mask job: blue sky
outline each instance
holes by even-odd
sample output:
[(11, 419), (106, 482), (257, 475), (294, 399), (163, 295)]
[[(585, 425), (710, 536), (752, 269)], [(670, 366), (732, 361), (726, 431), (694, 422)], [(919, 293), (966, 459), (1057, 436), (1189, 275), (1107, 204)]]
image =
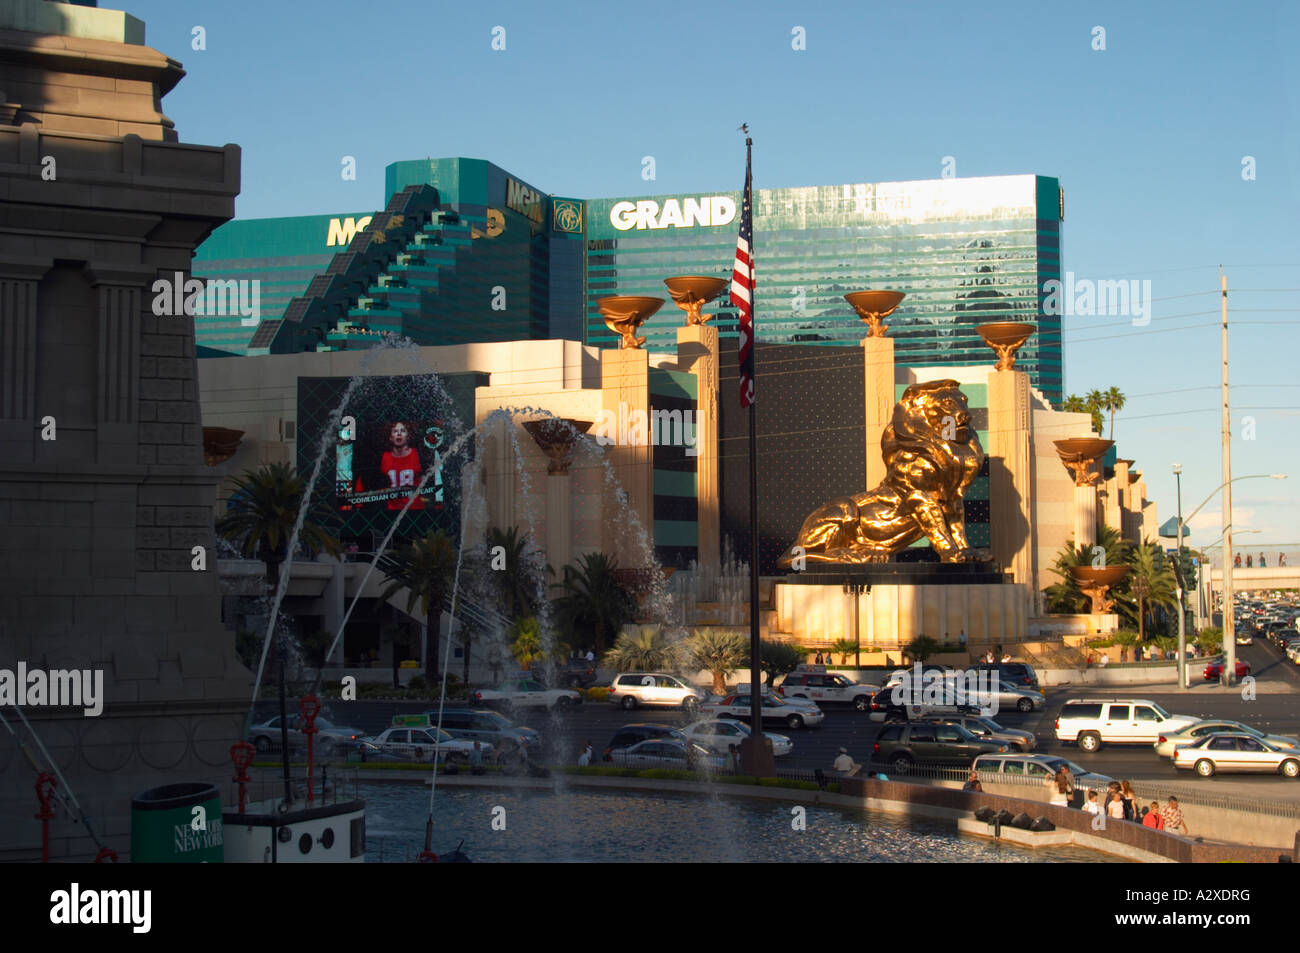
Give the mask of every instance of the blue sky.
[[(1136, 458), (1164, 520), (1175, 513), (1173, 462), (1182, 463), (1185, 513), (1220, 485), (1218, 264), (1227, 270), (1230, 298), (1234, 475), (1285, 471), (1289, 480), (1234, 483), (1235, 528), (1262, 531), (1237, 538), (1238, 548), (1300, 551), (1300, 238), (1300, 57), (1290, 44), (1300, 33), (1300, 5), (1262, 3), (1231, 10), (1189, 3), (924, 3), (866, 6), (855, 3), (436, 3), (393, 0), (381, 4), (140, 1), (122, 6), (146, 22), (148, 43), (182, 62), (189, 74), (163, 103), (185, 141), (243, 146), (242, 218), (377, 208), (387, 162), (458, 154), (489, 159), (553, 193), (586, 196), (735, 190), (743, 178), (742, 120), (755, 139), (755, 186), (761, 188), (938, 178), (944, 156), (954, 156), (958, 177), (1034, 173), (1059, 177), (1067, 195), (1063, 266), (1081, 279), (1150, 279), (1154, 303), (1150, 325), (1135, 327), (1129, 318), (1071, 317), (1066, 322), (1066, 389), (1076, 394), (1117, 385), (1129, 398), (1114, 427), (1121, 455)], [(1193, 523), (1193, 542), (1207, 544), (1219, 536), (1217, 499)], [(343, 155), (357, 157), (356, 181), (339, 177)], [(656, 157), (656, 182), (640, 179), (644, 155)], [(194, 26), (206, 29), (206, 50), (191, 49)], [(792, 50), (793, 28), (804, 28), (807, 49)], [(505, 27), (505, 51), (490, 47), (496, 26)], [(1255, 179), (1242, 179), (1246, 156), (1254, 157)], [(1105, 28), (1105, 50), (1095, 50), (1095, 26)]]

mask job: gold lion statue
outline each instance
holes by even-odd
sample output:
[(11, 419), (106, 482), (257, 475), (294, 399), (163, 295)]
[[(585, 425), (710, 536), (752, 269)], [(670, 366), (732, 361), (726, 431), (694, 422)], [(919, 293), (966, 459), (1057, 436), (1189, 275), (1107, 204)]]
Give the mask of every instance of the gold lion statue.
[(943, 562), (969, 561), (978, 558), (965, 539), (963, 493), (980, 471), (984, 455), (976, 433), (971, 427), (967, 400), (956, 381), (948, 379), (914, 384), (905, 390), (880, 441), (887, 474), (880, 485), (862, 494), (833, 500), (817, 508), (804, 522), (794, 545), (781, 558), (778, 564), (787, 569), (798, 555), (816, 563), (881, 563), (925, 535)]

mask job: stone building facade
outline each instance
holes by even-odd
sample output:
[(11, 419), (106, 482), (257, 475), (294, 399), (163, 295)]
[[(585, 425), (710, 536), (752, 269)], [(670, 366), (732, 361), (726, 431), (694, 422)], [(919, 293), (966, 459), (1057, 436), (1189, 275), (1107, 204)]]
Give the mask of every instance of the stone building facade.
[[(182, 144), (160, 101), (184, 74), (179, 63), (143, 44), (143, 24), (121, 12), (28, 0), (14, 0), (0, 9), (0, 460), (0, 667), (103, 671), (104, 712), (95, 718), (74, 707), (0, 707), (0, 713), (42, 770), (57, 774), (59, 793), (74, 795), (90, 822), (79, 826), (62, 805), (51, 828), (53, 858), (91, 860), (97, 847), (85, 828), (126, 859), (132, 794), (175, 781), (211, 781), (224, 792), (231, 774), (228, 746), (237, 739), (253, 681), (220, 623), (213, 525), (215, 478), (204, 465), (192, 316), (155, 316), (155, 281), (189, 277), (193, 249), (233, 214), (240, 173), (240, 148)], [(11, 732), (0, 730), (0, 858), (39, 857), (35, 771)], [(202, 547), (208, 569), (197, 569), (193, 547)]]

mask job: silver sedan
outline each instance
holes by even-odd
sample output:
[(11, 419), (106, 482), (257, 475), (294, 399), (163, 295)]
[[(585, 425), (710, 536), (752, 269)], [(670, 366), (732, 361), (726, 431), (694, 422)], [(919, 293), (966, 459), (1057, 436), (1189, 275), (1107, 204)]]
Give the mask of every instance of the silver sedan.
[(1173, 762), (1176, 768), (1194, 770), (1200, 777), (1210, 777), (1219, 772), (1279, 773), (1290, 778), (1300, 777), (1300, 754), (1293, 750), (1279, 748), (1246, 734), (1210, 734), (1191, 744), (1176, 747)]
[(1161, 734), (1153, 746), (1158, 756), (1173, 758), (1175, 747), (1192, 744), (1206, 735), (1223, 733), (1248, 735), (1256, 739), (1279, 748), (1291, 749), (1300, 754), (1300, 740), (1293, 736), (1266, 734), (1252, 727), (1239, 722), (1221, 719), (1208, 719), (1188, 726), (1183, 729)]
[(997, 690), (996, 697), (998, 710), (1004, 710), (1015, 709), (1022, 712), (1027, 712), (1042, 709), (1044, 705), (1044, 693), (1040, 690), (1017, 685), (1002, 680)]
[[(709, 719), (690, 725), (682, 730), (689, 740), (708, 749), (715, 754), (728, 755), (731, 745), (739, 746), (742, 741), (751, 734), (750, 725), (734, 719)], [(764, 731), (764, 737), (771, 741), (774, 756), (779, 757), (790, 755), (794, 746), (788, 736)]]
[(712, 753), (698, 744), (667, 739), (652, 739), (624, 748), (617, 748), (610, 752), (612, 763), (639, 768), (674, 768), (686, 770), (705, 768), (716, 770), (726, 766), (726, 759)]

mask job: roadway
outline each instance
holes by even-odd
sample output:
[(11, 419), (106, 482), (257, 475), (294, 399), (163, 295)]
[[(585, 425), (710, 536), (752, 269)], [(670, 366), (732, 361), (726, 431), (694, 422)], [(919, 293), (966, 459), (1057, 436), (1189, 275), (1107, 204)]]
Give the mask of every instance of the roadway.
[[(1054, 739), (1053, 723), (1063, 703), (1070, 698), (1145, 698), (1156, 702), (1173, 714), (1235, 719), (1270, 733), (1300, 735), (1300, 672), (1269, 642), (1258, 638), (1253, 645), (1238, 648), (1239, 657), (1250, 663), (1258, 684), (1254, 699), (1243, 699), (1241, 685), (1229, 688), (1200, 682), (1184, 692), (1169, 684), (1098, 689), (1066, 686), (1047, 689), (1044, 710), (1023, 714), (1016, 711), (1001, 712), (994, 719), (1006, 727), (1032, 731), (1038, 739), (1037, 752), (1064, 756), (1088, 769), (1134, 782), (1142, 796), (1162, 795), (1186, 787), (1209, 792), (1294, 800), (1300, 793), (1300, 782), (1271, 775), (1227, 775), (1204, 779), (1174, 769), (1167, 759), (1159, 758), (1146, 746), (1106, 746), (1091, 755)], [(548, 761), (573, 763), (588, 739), (599, 756), (621, 725), (640, 721), (681, 726), (694, 719), (677, 710), (639, 709), (629, 712), (605, 703), (586, 703), (564, 714), (534, 710), (516, 713), (515, 720), (541, 731), (546, 742)], [(779, 768), (798, 771), (829, 769), (841, 746), (857, 761), (867, 762), (880, 725), (848, 706), (823, 706), (828, 716), (820, 727), (795, 730), (772, 723), (766, 729), (787, 735), (794, 743), (794, 752), (777, 763)], [(372, 735), (390, 726), (393, 713), (428, 710), (429, 702), (335, 701), (327, 703), (335, 722), (363, 729)], [(261, 702), (258, 711), (271, 715), (273, 703)], [(1199, 680), (1201, 663), (1192, 672)]]

